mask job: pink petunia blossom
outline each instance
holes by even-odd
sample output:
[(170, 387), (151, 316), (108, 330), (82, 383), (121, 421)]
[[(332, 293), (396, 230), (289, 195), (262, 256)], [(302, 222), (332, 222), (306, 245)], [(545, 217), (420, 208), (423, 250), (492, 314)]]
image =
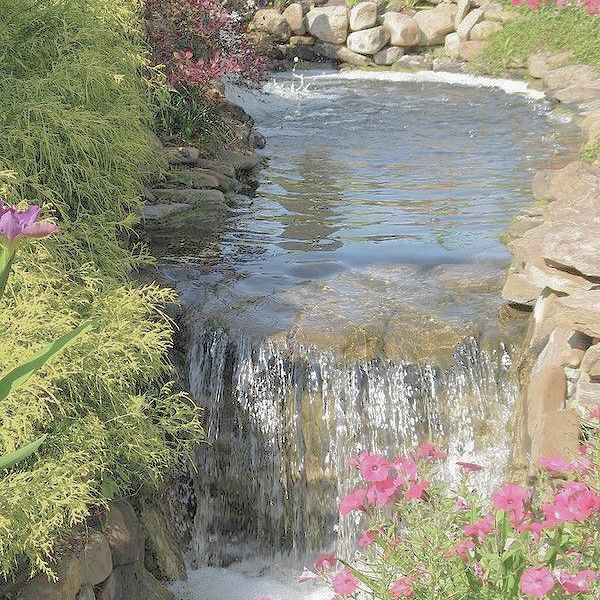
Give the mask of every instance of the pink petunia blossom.
[(493, 506), (498, 510), (513, 511), (523, 508), (524, 504), (529, 497), (529, 492), (521, 486), (510, 483), (505, 483), (492, 495)]
[(337, 559), (334, 554), (328, 554), (326, 555), (321, 555), (315, 560), (314, 567), (317, 571), (325, 571), (330, 569), (334, 567), (337, 563)]
[(331, 580), (332, 586), (334, 590), (337, 594), (346, 595), (352, 594), (357, 590), (359, 582), (352, 572), (348, 568), (344, 567), (333, 576)]
[(414, 589), (414, 577), (405, 576), (400, 578), (391, 585), (390, 590), (390, 595), (393, 600), (404, 598), (409, 598), (413, 597)]
[(520, 585), (521, 592), (526, 596), (537, 598), (544, 598), (554, 589), (556, 582), (552, 573), (547, 567), (533, 568), (528, 568), (521, 576)]
[(359, 538), (358, 542), (358, 546), (362, 548), (364, 548), (370, 546), (375, 541), (375, 537), (374, 533), (370, 531), (367, 531), (363, 533), (363, 535)]
[(399, 456), (393, 461), (392, 465), (398, 472), (400, 474), (404, 475), (407, 479), (411, 480), (415, 480), (417, 475), (418, 470), (416, 462), (410, 457), (403, 456)]
[(425, 480), (419, 482), (411, 483), (408, 489), (404, 495), (404, 500), (413, 500), (424, 499), (425, 493), (429, 486), (429, 481)]
[(465, 499), (461, 497), (457, 497), (454, 505), (453, 512), (459, 512), (469, 510), (471, 506)]
[(365, 454), (359, 458), (359, 464), (361, 472), (366, 481), (373, 482), (381, 482), (386, 480), (389, 475), (390, 464), (384, 457), (374, 454)]
[(494, 519), (494, 515), (488, 514), (478, 521), (463, 527), (463, 532), (465, 536), (475, 538), (480, 542), (482, 542), (488, 534), (495, 530)]
[(571, 463), (560, 457), (556, 456), (545, 456), (540, 458), (539, 465), (545, 470), (549, 472), (560, 473), (568, 473), (572, 472), (572, 468)]
[(307, 568), (305, 567), (303, 571), (300, 576), (297, 577), (297, 582), (302, 583), (313, 580), (318, 579), (318, 575)]
[(595, 570), (587, 569), (578, 572), (577, 574), (571, 575), (563, 571), (559, 574), (558, 579), (564, 591), (569, 595), (573, 595), (581, 593), (590, 593), (590, 584), (598, 579), (598, 574)]
[(343, 516), (347, 516), (351, 512), (355, 510), (364, 511), (367, 498), (367, 488), (359, 488), (353, 492), (346, 495), (340, 502), (340, 514)]
[(476, 546), (472, 539), (464, 539), (459, 542), (455, 547), (454, 552), (454, 556), (459, 556), (465, 563), (470, 558), (471, 552), (475, 550)]
[(381, 507), (386, 506), (394, 500), (402, 483), (389, 477), (384, 481), (376, 483), (367, 491), (367, 501), (371, 504)]
[(444, 459), (447, 455), (447, 453), (438, 449), (436, 446), (430, 443), (424, 443), (419, 446), (415, 454), (416, 458), (424, 458), (432, 460), (437, 460)]
[(469, 462), (458, 461), (456, 464), (468, 472), (477, 472), (481, 471), (485, 468), (484, 467), (478, 464)]

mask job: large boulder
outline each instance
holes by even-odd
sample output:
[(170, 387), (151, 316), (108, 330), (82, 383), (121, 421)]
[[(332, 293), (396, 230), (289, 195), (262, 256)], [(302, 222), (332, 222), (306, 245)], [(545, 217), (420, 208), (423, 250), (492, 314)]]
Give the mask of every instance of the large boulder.
[(595, 98), (600, 98), (600, 80), (596, 80), (588, 83), (576, 84), (554, 91), (551, 94), (553, 98), (562, 103), (577, 103), (597, 99)]
[(460, 58), (460, 53), (459, 49), (460, 47), (461, 41), (457, 33), (453, 32), (445, 36), (444, 48), (445, 54), (452, 59), (456, 60)]
[(587, 141), (591, 141), (597, 138), (600, 138), (600, 110), (590, 113), (583, 121), (581, 125), (582, 131), (584, 137)]
[(94, 532), (88, 536), (79, 555), (80, 566), (84, 581), (91, 586), (95, 586), (108, 578), (112, 571), (113, 567), (111, 550), (107, 540), (104, 535), (98, 532)]
[(468, 13), (466, 17), (462, 20), (456, 29), (457, 34), (461, 40), (468, 40), (472, 29), (483, 17), (483, 11), (480, 7)]
[(302, 5), (299, 3), (292, 3), (286, 8), (282, 14), (283, 18), (285, 19), (294, 35), (299, 36), (306, 34), (306, 22)]
[(364, 55), (372, 55), (385, 47), (389, 40), (390, 36), (389, 32), (384, 26), (380, 26), (369, 29), (354, 32), (349, 35), (346, 41), (347, 47), (352, 51)]
[(369, 1), (365, 1), (358, 4), (351, 9), (349, 21), (351, 31), (358, 31), (370, 28), (375, 26), (377, 21), (378, 7), (377, 3)]
[(405, 47), (417, 46), (420, 42), (422, 37), (422, 33), (417, 23), (412, 17), (400, 13), (388, 12), (382, 16), (382, 24), (390, 32), (390, 44), (394, 46)]
[[(112, 552), (113, 566), (127, 565), (143, 560), (144, 542), (137, 517), (132, 506), (126, 500), (114, 500), (103, 519), (102, 528), (104, 534)], [(174, 192), (202, 192), (198, 190), (170, 190)]]
[(596, 71), (592, 67), (585, 65), (571, 65), (547, 71), (543, 76), (542, 80), (545, 87), (551, 90), (555, 90), (565, 88), (574, 85), (584, 85), (596, 79), (597, 75)]
[(373, 60), (375, 64), (385, 66), (389, 66), (393, 64), (399, 60), (404, 54), (404, 49), (400, 47), (396, 46), (392, 46), (379, 51), (373, 56)]
[(46, 575), (42, 573), (38, 574), (25, 585), (21, 590), (17, 596), (17, 600), (75, 600), (83, 582), (83, 578), (81, 570), (81, 566), (77, 558), (72, 555), (65, 555), (54, 568), (56, 579), (50, 582)]
[(460, 23), (467, 15), (471, 9), (472, 4), (471, 0), (458, 0), (457, 5), (457, 11), (455, 17), (455, 28), (457, 29)]
[(313, 47), (316, 54), (323, 58), (327, 58), (356, 66), (368, 66), (372, 64), (370, 59), (366, 56), (356, 53), (352, 51), (344, 45), (337, 45), (324, 42), (317, 42)]
[(457, 12), (457, 7), (453, 4), (441, 4), (435, 8), (417, 12), (414, 19), (421, 30), (423, 34), (421, 43), (427, 46), (442, 45), (447, 34), (455, 31), (454, 19)]
[(569, 60), (572, 56), (572, 52), (568, 51), (568, 52), (555, 53), (551, 52), (540, 52), (529, 55), (527, 65), (530, 76), (536, 78), (541, 79), (549, 71), (557, 68)]
[(348, 12), (346, 6), (329, 6), (325, 7), (314, 8), (308, 12), (307, 18), (308, 29), (311, 35), (325, 42), (336, 44), (344, 44), (348, 35)]
[(259, 31), (263, 31), (271, 34), (278, 39), (282, 41), (287, 41), (291, 34), (291, 28), (286, 20), (277, 10), (271, 9), (259, 9), (256, 13), (253, 20), (255, 29)]

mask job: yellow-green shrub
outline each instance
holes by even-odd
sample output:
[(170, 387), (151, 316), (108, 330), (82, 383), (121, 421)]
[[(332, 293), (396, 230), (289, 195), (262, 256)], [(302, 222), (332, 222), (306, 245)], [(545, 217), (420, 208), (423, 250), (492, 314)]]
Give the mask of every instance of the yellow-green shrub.
[(166, 355), (171, 343), (171, 327), (161, 308), (173, 299), (172, 293), (155, 285), (137, 286), (128, 279), (129, 272), (146, 256), (124, 243), (137, 219), (145, 174), (158, 170), (160, 162), (150, 135), (153, 113), (152, 90), (145, 78), (145, 49), (138, 30), (137, 2), (129, 0), (0, 0), (0, 47), (4, 49), (0, 66), (0, 170), (14, 170), (18, 179), (8, 199), (14, 202), (24, 199), (46, 205), (46, 212), (55, 216), (63, 231), (54, 239), (22, 251), (0, 307), (0, 373), (90, 316), (98, 319), (99, 326), (46, 365), (29, 383), (0, 403), (0, 455), (31, 441), (42, 432), (50, 435), (38, 453), (0, 478), (0, 575), (8, 576), (17, 563), (27, 556), (33, 568), (48, 571), (54, 542), (65, 528), (86, 517), (89, 506), (137, 488), (145, 482), (158, 481), (191, 450), (193, 443), (203, 438), (198, 413), (185, 396), (163, 383), (172, 373)]

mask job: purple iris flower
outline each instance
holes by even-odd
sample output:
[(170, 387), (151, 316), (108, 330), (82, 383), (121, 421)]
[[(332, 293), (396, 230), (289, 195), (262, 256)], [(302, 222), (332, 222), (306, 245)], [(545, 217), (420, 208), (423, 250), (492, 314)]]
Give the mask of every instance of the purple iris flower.
[(0, 198), (0, 243), (3, 237), (10, 245), (20, 238), (43, 238), (58, 232), (58, 227), (50, 222), (38, 221), (40, 210), (39, 206), (33, 205), (23, 211), (16, 208), (16, 206), (8, 206)]

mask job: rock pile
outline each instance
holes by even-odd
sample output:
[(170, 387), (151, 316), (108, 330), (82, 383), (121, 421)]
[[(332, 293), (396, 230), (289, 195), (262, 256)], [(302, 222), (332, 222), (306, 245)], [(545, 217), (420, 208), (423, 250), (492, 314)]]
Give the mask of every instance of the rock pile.
[[(533, 179), (533, 194), (540, 200), (539, 207), (517, 216), (512, 228), (513, 239), (508, 246), (514, 257), (503, 291), (504, 298), (512, 304), (533, 309), (528, 345), (531, 362), (525, 369), (523, 403), (526, 415), (526, 427), (533, 457), (556, 454), (576, 455), (581, 419), (600, 407), (600, 218), (600, 163), (593, 165), (577, 161), (557, 170), (538, 171)], [(540, 53), (531, 56), (528, 61), (529, 75), (540, 80), (548, 95), (558, 101), (570, 101), (583, 119), (582, 130), (586, 140), (600, 139), (600, 74), (590, 67), (581, 65), (561, 66), (571, 58), (569, 54)]]
[(278, 47), (283, 55), (292, 55), (304, 60), (332, 59), (357, 66), (395, 65), (400, 69), (411, 68), (410, 62), (398, 62), (404, 53), (415, 54), (428, 47), (443, 45), (448, 58), (470, 60), (485, 46), (486, 39), (500, 29), (502, 22), (514, 18), (517, 13), (505, 10), (501, 4), (492, 0), (443, 0), (431, 8), (423, 10), (403, 8), (402, 12), (389, 10), (380, 2), (365, 0), (351, 8), (339, 3), (311, 8), (307, 3), (292, 3), (281, 13), (276, 9), (262, 9), (256, 12), (253, 23), (255, 34), (263, 43), (269, 37), (272, 47)]
[[(43, 574), (39, 574), (15, 592), (17, 600), (175, 600), (173, 596), (156, 577), (145, 568), (144, 563), (147, 542), (157, 564), (168, 565), (177, 562), (181, 565), (179, 576), (185, 576), (183, 559), (176, 549), (168, 557), (165, 551), (164, 537), (169, 535), (167, 527), (156, 527), (157, 518), (151, 522), (155, 525), (149, 530), (155, 535), (146, 536), (146, 530), (140, 523), (132, 506), (124, 500), (112, 502), (108, 510), (90, 522), (80, 545), (63, 556), (55, 567), (56, 581), (51, 581)], [(172, 567), (169, 573), (176, 572)]]

